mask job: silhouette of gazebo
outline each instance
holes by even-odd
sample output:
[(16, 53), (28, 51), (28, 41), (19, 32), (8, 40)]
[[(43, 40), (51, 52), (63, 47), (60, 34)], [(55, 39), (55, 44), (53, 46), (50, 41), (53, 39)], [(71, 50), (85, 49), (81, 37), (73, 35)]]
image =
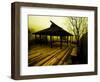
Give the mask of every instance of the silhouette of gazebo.
[[(70, 43), (72, 40), (71, 36), (73, 36), (73, 35), (66, 31), (62, 28), (54, 23), (55, 22), (50, 21), (51, 23), (50, 27), (40, 31), (33, 33), (31, 33), (35, 35), (35, 39), (38, 38), (36, 36), (39, 35), (40, 41), (41, 41), (41, 36), (44, 35), (47, 37), (49, 34), (50, 38), (50, 45), (52, 49), (53, 45), (52, 46), (53, 42), (52, 37), (55, 36), (60, 36), (60, 48), (62, 48), (62, 44), (63, 40), (62, 37), (67, 36), (67, 41), (66, 41), (68, 45), (69, 36), (70, 38)], [(41, 43), (41, 42), (40, 42), (40, 43)]]

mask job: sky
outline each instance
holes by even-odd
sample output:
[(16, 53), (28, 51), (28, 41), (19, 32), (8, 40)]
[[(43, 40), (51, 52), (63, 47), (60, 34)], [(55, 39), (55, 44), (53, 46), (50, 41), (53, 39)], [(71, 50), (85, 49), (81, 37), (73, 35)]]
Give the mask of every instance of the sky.
[[(29, 30), (33, 31), (31, 32), (36, 32), (40, 30), (42, 30), (46, 28), (49, 28), (51, 24), (50, 20), (54, 22), (56, 24), (61, 27), (65, 30), (67, 30), (67, 24), (66, 26), (67, 22), (66, 24), (67, 19), (65, 17), (61, 17), (47, 16), (32, 16), (32, 15), (28, 17), (29, 22), (28, 20), (28, 26)], [(66, 21), (65, 22), (65, 20), (66, 20)]]
[(28, 29), (29, 29), (31, 33), (39, 31), (50, 27), (51, 23), (50, 21), (52, 21), (59, 26), (68, 32), (72, 34), (75, 34), (71, 31), (73, 30), (70, 30), (71, 25), (70, 24), (68, 17), (56, 16), (40, 16), (28, 15)]

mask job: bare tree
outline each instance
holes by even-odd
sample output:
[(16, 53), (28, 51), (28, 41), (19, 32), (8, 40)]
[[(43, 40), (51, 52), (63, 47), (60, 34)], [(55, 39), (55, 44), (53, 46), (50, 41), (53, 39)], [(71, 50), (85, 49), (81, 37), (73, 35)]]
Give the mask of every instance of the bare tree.
[(70, 25), (69, 24), (70, 28), (69, 26), (70, 31), (72, 31), (75, 36), (75, 38), (77, 42), (77, 46), (79, 46), (79, 41), (83, 34), (87, 32), (87, 25), (88, 27), (87, 23), (88, 19), (87, 21), (87, 17), (67, 17)]

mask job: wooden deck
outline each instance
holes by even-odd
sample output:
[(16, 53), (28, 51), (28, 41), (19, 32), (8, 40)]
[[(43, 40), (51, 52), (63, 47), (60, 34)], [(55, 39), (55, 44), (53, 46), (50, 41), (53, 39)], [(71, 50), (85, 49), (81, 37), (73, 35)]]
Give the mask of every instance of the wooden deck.
[(59, 65), (66, 65), (70, 62), (68, 62), (69, 60), (68, 59), (73, 49), (73, 47), (71, 46), (63, 47), (61, 50), (59, 47), (55, 47), (51, 48), (47, 46), (43, 46), (42, 44), (42, 46), (38, 45), (38, 46), (33, 47), (29, 50), (28, 57), (28, 65), (31, 66), (44, 66)]

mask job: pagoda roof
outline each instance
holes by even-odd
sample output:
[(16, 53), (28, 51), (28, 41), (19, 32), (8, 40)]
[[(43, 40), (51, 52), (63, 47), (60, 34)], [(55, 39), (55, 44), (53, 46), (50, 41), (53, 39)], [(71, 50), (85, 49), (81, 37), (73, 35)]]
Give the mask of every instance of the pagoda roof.
[(50, 27), (39, 31), (32, 34), (35, 34), (46, 35), (59, 36), (74, 36), (72, 34), (66, 31), (62, 28), (56, 24), (54, 22), (50, 21), (51, 23)]

